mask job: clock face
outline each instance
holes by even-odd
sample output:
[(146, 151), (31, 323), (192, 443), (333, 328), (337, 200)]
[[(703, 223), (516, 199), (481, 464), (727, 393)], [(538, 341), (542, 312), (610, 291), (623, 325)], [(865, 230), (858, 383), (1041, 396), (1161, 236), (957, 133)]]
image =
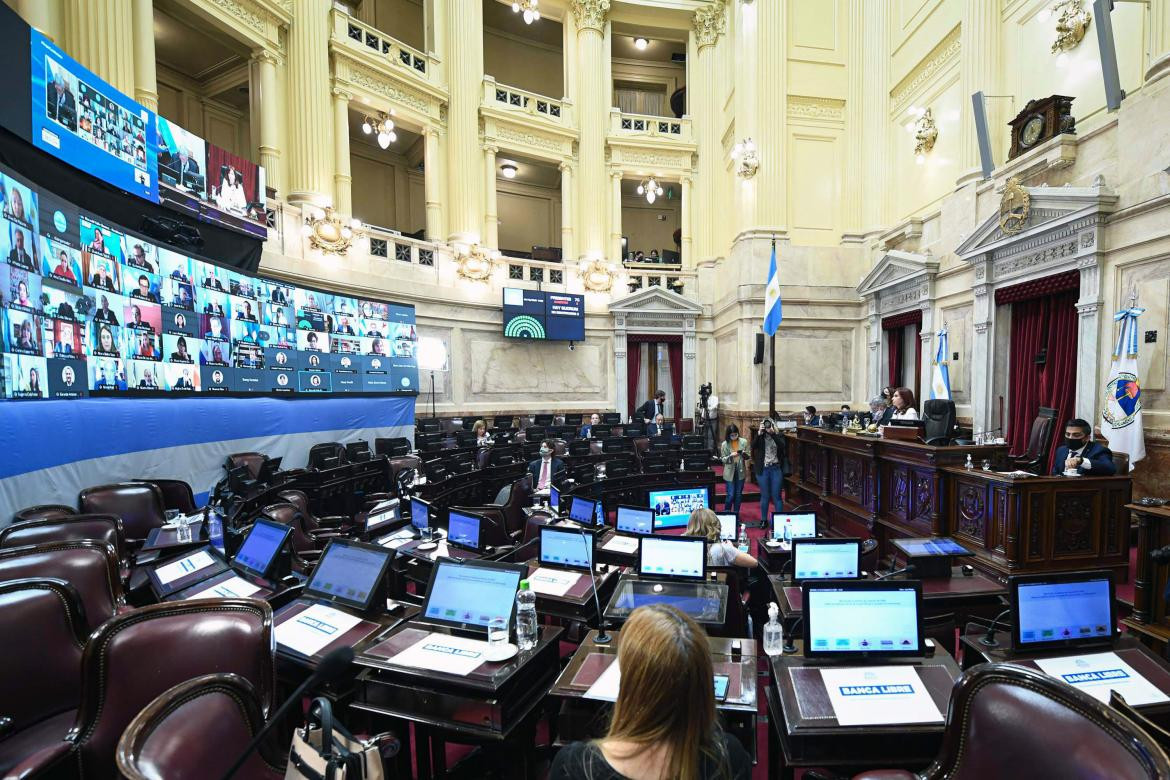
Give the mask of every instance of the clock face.
[(1024, 147), (1031, 147), (1037, 142), (1044, 129), (1044, 117), (1041, 115), (1034, 115), (1026, 122), (1021, 131), (1019, 137), (1020, 144)]

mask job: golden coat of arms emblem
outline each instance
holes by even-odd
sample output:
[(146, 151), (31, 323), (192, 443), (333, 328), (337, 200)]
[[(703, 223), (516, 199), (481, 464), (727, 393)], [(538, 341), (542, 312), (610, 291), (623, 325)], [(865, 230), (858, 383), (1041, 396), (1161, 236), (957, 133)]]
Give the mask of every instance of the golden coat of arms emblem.
[(1030, 212), (1030, 196), (1026, 189), (1022, 187), (1019, 178), (1013, 177), (1008, 182), (1003, 193), (999, 211), (1000, 215), (999, 226), (1003, 233), (1007, 235), (1015, 235), (1023, 230), (1027, 222)]

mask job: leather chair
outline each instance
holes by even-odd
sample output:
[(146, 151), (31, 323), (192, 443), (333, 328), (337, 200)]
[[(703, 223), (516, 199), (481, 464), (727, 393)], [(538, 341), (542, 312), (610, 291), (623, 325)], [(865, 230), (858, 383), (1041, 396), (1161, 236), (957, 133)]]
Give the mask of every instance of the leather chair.
[(125, 482), (87, 488), (81, 491), (79, 498), (79, 508), (82, 513), (113, 514), (122, 520), (128, 542), (134, 550), (144, 542), (150, 530), (162, 526), (165, 522), (165, 508), (162, 493), (156, 485), (140, 482)]
[(945, 446), (950, 444), (956, 421), (956, 411), (954, 401), (947, 399), (929, 399), (924, 402), (922, 407), (924, 424), (923, 436), (926, 443), (930, 445)]
[(225, 471), (229, 471), (234, 468), (241, 466), (247, 466), (249, 472), (250, 478), (254, 480), (258, 478), (263, 463), (267, 460), (267, 456), (261, 453), (255, 452), (243, 452), (239, 453), (229, 454), (224, 465)]
[(308, 459), (307, 468), (312, 469), (322, 469), (325, 459), (336, 457), (339, 464), (347, 463), (345, 448), (340, 443), (334, 442), (326, 442), (313, 445), (310, 449)]
[[(116, 753), (117, 767), (122, 776), (131, 780), (197, 780), (222, 777), (264, 724), (260, 699), (254, 686), (240, 675), (229, 673), (206, 674), (183, 682), (163, 692), (134, 717), (118, 742)], [(284, 777), (283, 758), (275, 754), (272, 743), (265, 738), (236, 775), (243, 780), (277, 780)]]
[(531, 475), (525, 476), (502, 488), (496, 498), (496, 502), (489, 507), (500, 510), (506, 532), (513, 539), (519, 536), (523, 532), (527, 518), (524, 509), (531, 506), (533, 493)]
[(392, 458), (409, 455), (411, 448), (411, 443), (409, 439), (405, 437), (394, 437), (390, 438), (375, 438), (374, 442), (375, 456), (387, 456)]
[(919, 774), (897, 770), (881, 770), (855, 775), (854, 780), (985, 780), (1021, 780), (1045, 776), (1065, 780), (1085, 780), (1109, 777), (1113, 780), (1141, 780), (1170, 777), (1170, 759), (1154, 739), (1124, 714), (1116, 712), (1084, 692), (1037, 671), (1012, 664), (982, 664), (966, 672), (955, 685), (948, 710), (942, 748), (933, 763)]
[(593, 455), (599, 455), (604, 453), (604, 441), (597, 438), (589, 439), (590, 450), (588, 454)]
[(1046, 475), (1048, 468), (1049, 450), (1056, 426), (1056, 409), (1047, 407), (1039, 407), (1038, 415), (1033, 421), (1029, 435), (1027, 449), (1023, 455), (1012, 456), (1013, 468), (1032, 472), (1033, 474)]
[(944, 651), (953, 658), (957, 656), (956, 645), (957, 618), (954, 612), (940, 614), (928, 615), (923, 618), (923, 632), (926, 638), (934, 640), (937, 648)]
[(325, 530), (311, 531), (307, 529), (303, 515), (294, 505), (287, 503), (268, 505), (261, 510), (262, 516), (275, 522), (292, 527), (292, 550), (294, 567), (302, 573), (307, 573), (317, 561), (329, 539), (343, 535), (335, 530)]
[(127, 608), (118, 561), (112, 547), (103, 542), (88, 540), (68, 540), (0, 550), (0, 581), (32, 577), (49, 577), (68, 583), (76, 592), (84, 609), (82, 617), (87, 636), (107, 620)]
[(165, 510), (176, 510), (186, 515), (191, 515), (198, 511), (191, 486), (185, 481), (174, 479), (140, 479), (139, 481), (155, 485), (162, 493)]
[(1130, 467), (1130, 459), (1128, 454), (1123, 452), (1112, 452), (1112, 460), (1118, 475), (1128, 475)]
[(65, 739), (75, 719), (80, 695), (80, 673), (82, 653), (89, 633), (80, 599), (74, 587), (59, 579), (42, 577), (0, 581), (0, 630), (6, 638), (4, 654), (4, 671), (0, 678), (0, 709), (4, 718), (9, 719), (0, 730), (0, 774), (7, 778), (22, 776), (10, 770), (31, 757), (69, 746)]
[(125, 566), (129, 565), (130, 557), (121, 520), (113, 515), (85, 514), (56, 519), (34, 520), (8, 526), (0, 531), (0, 549), (62, 541), (81, 540), (95, 540), (113, 546), (119, 561)]
[(1155, 723), (1142, 714), (1126, 702), (1123, 696), (1111, 689), (1109, 706), (1130, 719), (1145, 731), (1165, 751), (1170, 751), (1170, 731)]
[(570, 456), (587, 456), (591, 454), (591, 440), (576, 440), (569, 443), (567, 454)]
[(291, 504), (301, 512), (304, 518), (304, 526), (307, 533), (325, 529), (334, 530), (352, 525), (352, 518), (343, 515), (317, 517), (312, 513), (307, 496), (302, 490), (286, 490), (278, 493), (279, 498)]
[(568, 453), (568, 444), (564, 438), (555, 438), (552, 440), (554, 448), (554, 456), (558, 458), (564, 458)]
[(16, 512), (11, 520), (13, 524), (31, 520), (60, 518), (69, 515), (76, 514), (76, 510), (70, 506), (55, 504), (46, 504), (27, 507)]

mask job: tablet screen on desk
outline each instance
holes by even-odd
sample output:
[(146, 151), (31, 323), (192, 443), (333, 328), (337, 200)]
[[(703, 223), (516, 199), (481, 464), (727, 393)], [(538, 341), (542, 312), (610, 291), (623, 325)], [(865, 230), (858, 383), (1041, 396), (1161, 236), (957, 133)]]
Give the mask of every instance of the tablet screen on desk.
[(292, 531), (292, 527), (262, 519), (257, 519), (242, 544), (234, 559), (235, 564), (258, 577), (267, 577), (277, 556), (287, 541)]
[(471, 550), (479, 550), (480, 544), (481, 519), (479, 516), (450, 509), (449, 516), (447, 542)]
[(410, 503), (411, 509), (411, 525), (415, 528), (420, 530), (429, 526), (430, 508), (426, 501), (416, 498), (412, 498)]
[(570, 499), (570, 505), (569, 518), (574, 521), (580, 524), (589, 526), (594, 524), (596, 512), (596, 502), (579, 496), (572, 496)]
[(729, 676), (718, 674), (714, 676), (714, 694), (716, 701), (721, 701), (725, 700), (728, 692), (729, 684)]
[(616, 527), (618, 531), (634, 534), (650, 534), (653, 530), (654, 513), (652, 509), (638, 507), (619, 505), (617, 509)]
[(327, 546), (304, 591), (306, 597), (322, 599), (363, 610), (368, 609), (372, 601), (381, 590), (378, 586), (393, 555), (393, 551), (349, 540), (333, 539)]
[(909, 557), (942, 556), (969, 556), (974, 554), (949, 537), (928, 537), (926, 538), (912, 538), (892, 539), (891, 543)]
[(921, 656), (925, 650), (921, 624), (921, 583), (917, 581), (835, 581), (815, 582), (805, 581), (802, 586), (804, 621), (804, 650), (806, 657), (843, 656), (866, 657)]
[(560, 492), (557, 487), (550, 485), (549, 500), (549, 504), (554, 512), (559, 513), (560, 499)]
[(644, 536), (639, 539), (639, 574), (649, 578), (704, 580), (706, 575), (706, 540), (702, 538), (674, 536)]
[(1107, 643), (1112, 639), (1115, 622), (1113, 581), (1108, 570), (1012, 577), (1009, 583), (1012, 610), (1013, 646), (1017, 650), (1053, 647), (1071, 647)]
[(551, 566), (591, 571), (596, 545), (596, 537), (589, 531), (563, 527), (543, 526), (539, 528), (540, 534), (540, 562)]
[(709, 507), (708, 487), (668, 489), (648, 492), (648, 503), (655, 513), (654, 525), (655, 529), (685, 527), (692, 512), (697, 509)]
[(459, 562), (449, 559), (439, 559), (435, 565), (422, 609), (426, 621), (454, 627), (486, 630), (489, 620), (502, 616), (511, 622), (518, 586), (526, 567), (521, 565), (471, 560)]
[(797, 582), (806, 580), (827, 579), (852, 579), (859, 577), (860, 567), (860, 539), (799, 539), (793, 540), (793, 580)]
[(732, 513), (717, 513), (717, 517), (720, 523), (720, 540), (737, 542), (738, 534), (738, 516)]
[(815, 513), (773, 513), (772, 518), (772, 538), (789, 541), (798, 538), (812, 538), (816, 536), (816, 518)]

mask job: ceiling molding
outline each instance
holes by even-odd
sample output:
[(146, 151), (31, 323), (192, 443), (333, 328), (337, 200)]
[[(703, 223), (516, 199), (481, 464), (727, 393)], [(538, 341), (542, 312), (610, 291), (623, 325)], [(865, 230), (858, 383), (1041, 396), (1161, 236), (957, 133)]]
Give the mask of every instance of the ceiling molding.
[(957, 60), (961, 49), (960, 27), (956, 25), (891, 91), (891, 109), (895, 114), (899, 114), (912, 97), (932, 78), (945, 69), (948, 65)]

